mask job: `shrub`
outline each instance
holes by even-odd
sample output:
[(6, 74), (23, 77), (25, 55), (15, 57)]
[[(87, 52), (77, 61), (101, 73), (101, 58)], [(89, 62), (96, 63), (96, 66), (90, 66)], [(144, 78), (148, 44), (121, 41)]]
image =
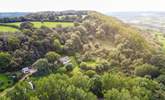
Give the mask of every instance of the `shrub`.
[(0, 80), (0, 86), (3, 86), (4, 84), (4, 82)]
[(72, 71), (73, 69), (73, 64), (71, 63), (67, 64), (66, 63), (65, 67), (67, 71)]
[(97, 74), (96, 73), (96, 72), (92, 70), (89, 70), (85, 72), (86, 75), (91, 78), (92, 77)]
[(138, 66), (135, 68), (135, 74), (138, 76), (144, 77), (145, 75), (149, 75), (153, 78), (158, 76), (160, 74), (158, 68), (155, 67), (155, 66), (147, 64), (142, 64), (144, 65)]
[(13, 36), (9, 36), (8, 39), (8, 45), (9, 49), (14, 51), (15, 50), (19, 47), (20, 41), (17, 37)]
[(165, 86), (165, 75), (160, 75), (159, 78), (158, 76), (156, 80), (160, 83), (164, 84)]
[(33, 23), (28, 22), (24, 22), (20, 24), (20, 29), (33, 29), (34, 27)]
[(25, 29), (21, 32), (23, 32), (23, 34), (30, 36), (32, 36), (33, 32), (32, 31), (28, 29)]
[(105, 96), (105, 100), (135, 100), (133, 99), (132, 99), (130, 94), (128, 90), (123, 89), (121, 92), (116, 89), (111, 89), (113, 90), (109, 90), (103, 95)]
[(57, 39), (56, 38), (53, 42), (53, 47), (54, 45), (55, 50), (60, 51), (62, 50), (62, 46), (59, 40)]
[(80, 68), (84, 70), (88, 69), (87, 68), (87, 63), (83, 62), (80, 63)]
[(49, 62), (53, 62), (59, 59), (60, 57), (60, 55), (55, 52), (51, 51), (49, 52), (45, 55), (45, 57)]
[(165, 55), (163, 54), (156, 54), (158, 55), (153, 55), (150, 60), (150, 62), (151, 64), (156, 66), (160, 68), (165, 68)]
[(92, 78), (91, 79), (91, 85), (90, 90), (96, 95), (97, 95), (98, 98), (103, 98), (103, 88), (102, 84), (103, 86), (101, 79), (102, 78), (98, 75), (96, 75)]
[(38, 59), (32, 66), (38, 70), (36, 76), (37, 74), (40, 75), (45, 75), (49, 73), (49, 64), (47, 59)]
[(58, 71), (55, 72), (62, 74), (63, 74), (67, 71), (65, 67), (62, 67), (56, 70)]

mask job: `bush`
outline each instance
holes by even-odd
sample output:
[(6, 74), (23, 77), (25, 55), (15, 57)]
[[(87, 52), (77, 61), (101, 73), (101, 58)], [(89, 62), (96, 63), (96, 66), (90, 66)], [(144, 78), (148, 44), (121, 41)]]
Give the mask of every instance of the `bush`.
[(144, 77), (145, 75), (149, 75), (153, 78), (157, 77), (160, 73), (159, 72), (158, 68), (155, 67), (155, 66), (147, 64), (142, 64), (144, 65), (138, 66), (135, 68), (135, 74), (138, 76)]
[(23, 34), (30, 36), (32, 36), (33, 32), (32, 31), (28, 29), (25, 29), (21, 32), (23, 32)]
[(54, 39), (53, 44), (53, 45), (55, 49), (55, 50), (60, 51), (62, 50), (62, 46), (59, 40), (58, 39)]
[(163, 54), (156, 54), (158, 55), (153, 55), (150, 60), (150, 62), (151, 64), (156, 66), (160, 68), (165, 68), (165, 55)]
[(98, 64), (96, 67), (96, 72), (99, 73), (103, 72), (104, 70), (104, 66), (102, 64)]
[(24, 22), (20, 24), (20, 29), (31, 29), (31, 31), (34, 27), (33, 23), (28, 22)]
[(49, 73), (49, 64), (47, 59), (38, 59), (32, 66), (38, 70), (36, 74), (37, 75), (45, 75)]
[(8, 48), (13, 51), (17, 49), (18, 48), (19, 48), (20, 41), (17, 37), (13, 36), (9, 36), (8, 39)]
[(87, 68), (87, 63), (83, 62), (80, 63), (80, 67), (82, 70), (86, 70)]
[(0, 81), (0, 86), (3, 86), (4, 84), (4, 83), (1, 79)]
[(105, 100), (136, 100), (132, 98), (131, 97), (131, 96), (128, 90), (123, 89), (121, 92), (116, 89), (111, 89), (113, 90), (109, 90), (103, 95), (105, 96)]
[(92, 70), (89, 70), (85, 72), (86, 75), (91, 78), (92, 77), (97, 74), (96, 73), (96, 72)]
[(66, 63), (65, 67), (67, 71), (72, 71), (73, 69), (73, 64), (71, 63), (67, 64)]
[(53, 62), (59, 59), (60, 57), (60, 55), (55, 52), (51, 51), (49, 52), (45, 55), (45, 57), (49, 62)]
[(77, 22), (74, 22), (74, 26), (77, 27), (75, 26), (79, 26), (81, 25)]
[(99, 75), (95, 75), (92, 79), (91, 77), (91, 85), (90, 90), (96, 95), (97, 95), (98, 98), (103, 98), (103, 86), (101, 85), (103, 85), (101, 80), (102, 80), (100, 76)]
[(165, 75), (161, 75), (155, 79), (160, 83), (164, 84), (165, 86)]
[(63, 74), (67, 71), (65, 67), (62, 67), (56, 70), (58, 71), (55, 72), (62, 74)]
[(74, 86), (82, 89), (86, 91), (90, 91), (89, 90), (91, 86), (91, 83), (89, 77), (85, 76), (82, 74), (76, 74), (78, 75), (74, 75), (70, 78), (69, 82), (70, 80), (70, 84), (74, 85)]
[(4, 91), (4, 88), (0, 88), (0, 92)]

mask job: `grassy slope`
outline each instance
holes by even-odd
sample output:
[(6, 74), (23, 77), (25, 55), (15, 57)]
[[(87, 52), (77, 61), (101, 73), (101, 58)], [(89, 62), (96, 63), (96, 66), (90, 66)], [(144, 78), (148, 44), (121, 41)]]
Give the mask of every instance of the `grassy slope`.
[[(42, 22), (44, 23), (38, 22), (32, 22), (34, 25), (34, 27), (39, 28), (43, 25), (44, 26), (51, 27), (49, 28), (55, 27), (60, 24), (64, 27), (73, 26), (73, 23), (71, 22)], [(13, 23), (8, 23), (8, 25), (11, 25), (20, 26), (21, 22), (17, 22)]]
[[(93, 13), (89, 13), (89, 15), (100, 20), (103, 23), (108, 25), (110, 29), (115, 30), (116, 30), (116, 34), (120, 34), (122, 38), (128, 39), (131, 43), (135, 45), (135, 47), (140, 47), (140, 50), (143, 50), (141, 49), (145, 50), (154, 51), (150, 44), (148, 42), (146, 38), (141, 35), (143, 33), (139, 33), (141, 32), (137, 30), (137, 29), (123, 23), (119, 20), (113, 17), (104, 15), (100, 13), (96, 12), (91, 12)], [(113, 46), (109, 47), (112, 48), (112, 47)], [(110, 43), (109, 44), (110, 46)]]
[(3, 85), (0, 85), (0, 89), (4, 89), (8, 87), (10, 84), (8, 83), (9, 79), (8, 77), (2, 74), (0, 74), (0, 81), (4, 82), (3, 83)]
[(79, 65), (78, 65), (76, 60), (74, 56), (73, 56), (71, 57), (70, 57), (72, 65), (73, 63), (74, 68), (72, 72), (73, 75), (76, 74), (82, 73), (80, 71)]
[[(71, 22), (43, 22), (45, 23), (37, 22), (32, 22), (34, 25), (34, 27), (39, 28), (42, 26), (46, 26), (50, 28), (56, 27), (56, 26), (60, 24), (61, 25), (64, 27), (74, 26), (73, 25), (73, 23)], [(11, 27), (8, 26), (4, 26), (0, 25), (0, 32), (13, 32), (20, 31), (18, 29)], [(19, 27), (21, 23), (22, 22), (16, 22), (14, 23), (7, 23), (7, 25), (18, 26)]]
[(13, 32), (20, 31), (18, 29), (6, 26), (0, 26), (0, 32)]

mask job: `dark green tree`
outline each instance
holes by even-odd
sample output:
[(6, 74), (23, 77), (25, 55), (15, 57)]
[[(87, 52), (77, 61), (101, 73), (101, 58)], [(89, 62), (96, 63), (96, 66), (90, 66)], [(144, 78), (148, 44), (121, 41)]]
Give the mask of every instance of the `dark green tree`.
[(12, 56), (7, 52), (0, 52), (0, 69), (3, 70), (7, 69), (7, 68), (10, 63), (12, 59)]

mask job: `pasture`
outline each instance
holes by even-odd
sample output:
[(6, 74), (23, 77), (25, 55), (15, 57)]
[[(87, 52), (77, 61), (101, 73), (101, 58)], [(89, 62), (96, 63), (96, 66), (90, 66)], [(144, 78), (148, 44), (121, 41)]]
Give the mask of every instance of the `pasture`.
[[(66, 27), (73, 26), (73, 23), (71, 22), (42, 22), (44, 23), (40, 22), (30, 22), (33, 23), (34, 27), (39, 28), (42, 26), (46, 26), (50, 28), (56, 27), (58, 25), (62, 25), (62, 27)], [(17, 22), (13, 23), (8, 23), (8, 25), (11, 25), (20, 26), (21, 22)]]
[(13, 32), (20, 31), (17, 29), (12, 27), (6, 26), (4, 26), (0, 25), (0, 32)]
[[(36, 28), (40, 28), (41, 26), (45, 26), (51, 28), (57, 27), (57, 25), (61, 25), (63, 27), (69, 27), (75, 25), (71, 22), (42, 22), (44, 23), (40, 22), (30, 22), (33, 23), (34, 27)], [(7, 23), (3, 26), (4, 25), (0, 25), (0, 32), (15, 32), (20, 30), (11, 26), (21, 27), (20, 26), (21, 22), (15, 22), (13, 23)], [(5, 26), (6, 25), (8, 26)]]

